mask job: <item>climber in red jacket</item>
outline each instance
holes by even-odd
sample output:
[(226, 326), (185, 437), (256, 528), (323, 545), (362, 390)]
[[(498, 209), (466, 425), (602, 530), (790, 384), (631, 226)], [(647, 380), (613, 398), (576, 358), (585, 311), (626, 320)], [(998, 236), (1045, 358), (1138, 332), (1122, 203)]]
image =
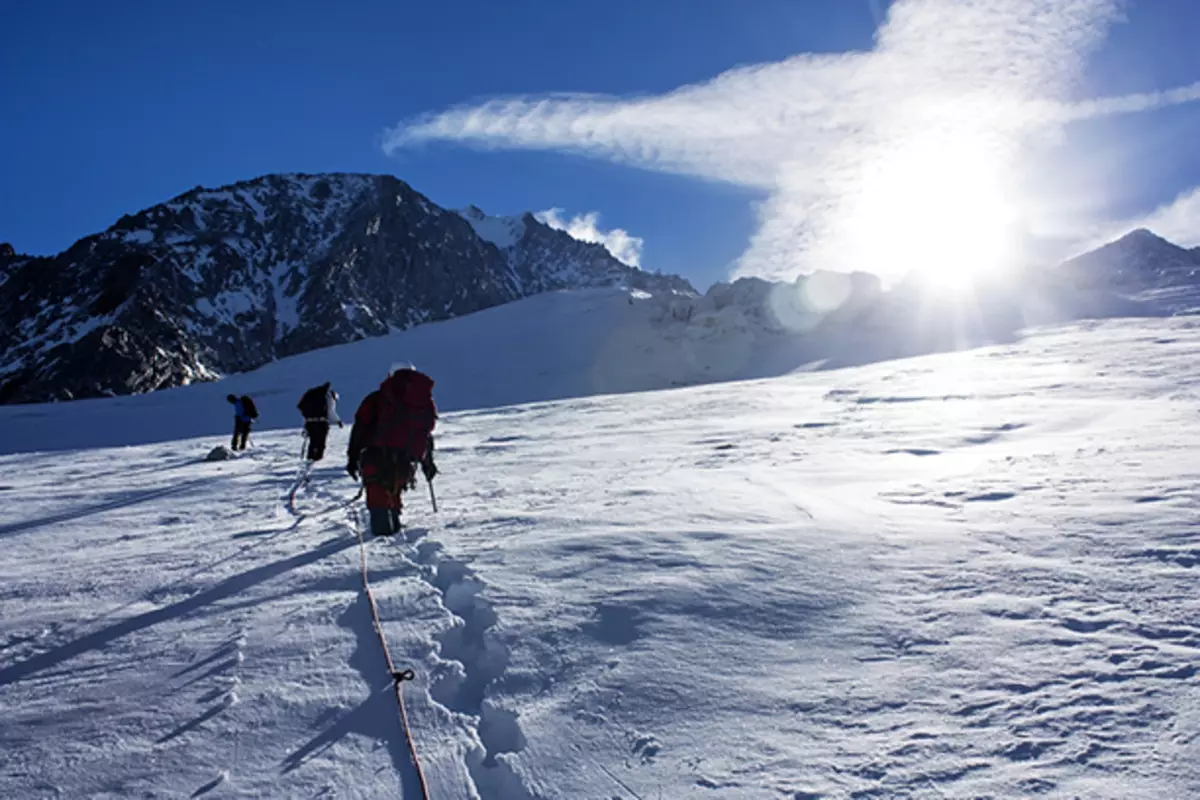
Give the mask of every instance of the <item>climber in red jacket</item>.
[(366, 397), (356, 412), (348, 450), (347, 472), (356, 479), (361, 475), (365, 488), (372, 534), (391, 535), (400, 531), (401, 493), (415, 484), (416, 467), (419, 463), (426, 478), (431, 481), (438, 471), (433, 460), (433, 432), (438, 415), (432, 392), (434, 380), (406, 363), (395, 365), (377, 390)]

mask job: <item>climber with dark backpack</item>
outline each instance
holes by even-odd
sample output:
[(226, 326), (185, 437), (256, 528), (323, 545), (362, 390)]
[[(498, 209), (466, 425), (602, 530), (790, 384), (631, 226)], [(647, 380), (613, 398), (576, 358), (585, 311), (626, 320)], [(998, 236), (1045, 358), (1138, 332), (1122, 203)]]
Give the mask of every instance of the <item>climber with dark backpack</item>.
[(330, 381), (305, 391), (297, 406), (304, 418), (305, 433), (307, 440), (307, 451), (304, 457), (309, 461), (317, 461), (323, 458), (331, 421), (336, 421), (340, 427), (344, 424), (337, 414), (336, 405), (338, 394), (333, 390)]
[(438, 472), (433, 459), (433, 432), (438, 416), (432, 393), (434, 380), (405, 362), (393, 366), (380, 388), (366, 397), (356, 412), (348, 450), (347, 472), (356, 480), (361, 476), (364, 486), (372, 533), (379, 537), (399, 533), (403, 490), (415, 487), (417, 464), (430, 483)]
[(230, 393), (227, 397), (228, 402), (234, 405), (235, 420), (234, 431), (231, 443), (232, 450), (236, 451), (245, 450), (253, 421), (258, 418), (259, 414), (253, 399), (247, 395), (238, 396)]

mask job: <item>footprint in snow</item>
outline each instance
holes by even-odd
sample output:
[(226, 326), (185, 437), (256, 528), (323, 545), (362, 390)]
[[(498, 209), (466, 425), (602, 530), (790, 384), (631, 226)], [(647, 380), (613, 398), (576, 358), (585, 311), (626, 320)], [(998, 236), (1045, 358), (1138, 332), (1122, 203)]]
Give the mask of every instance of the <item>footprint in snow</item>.
[(1016, 494), (1012, 492), (1002, 491), (997, 491), (973, 495), (965, 498), (966, 502), (997, 502), (1007, 500), (1014, 498)]
[(607, 604), (600, 604), (595, 608), (594, 619), (583, 625), (583, 631), (602, 643), (610, 645), (628, 645), (642, 636), (643, 614), (635, 607)]
[(631, 750), (632, 754), (638, 756), (641, 762), (645, 764), (653, 763), (656, 756), (660, 753), (662, 746), (660, 742), (651, 734), (635, 734), (632, 735)]

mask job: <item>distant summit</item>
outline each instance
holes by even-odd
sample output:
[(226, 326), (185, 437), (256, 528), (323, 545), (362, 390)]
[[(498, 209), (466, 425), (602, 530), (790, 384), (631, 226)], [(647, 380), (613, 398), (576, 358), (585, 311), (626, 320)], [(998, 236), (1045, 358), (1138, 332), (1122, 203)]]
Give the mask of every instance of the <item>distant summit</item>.
[(167, 202), (124, 217), (106, 231), (83, 239), (57, 257), (19, 256), (11, 245), (0, 246), (0, 402), (27, 402), (133, 393), (174, 386), (256, 368), (274, 359), (478, 311), (536, 293), (558, 289), (613, 286), (693, 292), (683, 278), (656, 275), (622, 264), (599, 245), (580, 242), (525, 215), (509, 218), (489, 217), (473, 205), (459, 214), (442, 208), (391, 175), (339, 174), (271, 174), (217, 189), (198, 187)]
[(1134, 291), (1190, 287), (1200, 284), (1200, 248), (1189, 250), (1176, 245), (1146, 229), (1139, 228), (1112, 242), (1064, 262), (1059, 269), (1061, 274), (1067, 277), (1077, 286), (1095, 287), (1099, 286)]

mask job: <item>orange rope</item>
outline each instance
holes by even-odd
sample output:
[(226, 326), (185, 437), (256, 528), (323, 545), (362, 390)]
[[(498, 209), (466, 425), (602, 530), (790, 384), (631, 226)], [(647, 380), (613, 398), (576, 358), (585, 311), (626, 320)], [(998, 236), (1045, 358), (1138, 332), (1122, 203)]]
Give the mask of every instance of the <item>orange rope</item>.
[(400, 716), (408, 745), (412, 762), (415, 768), (424, 799), (429, 800), (430, 796), (410, 727), (402, 686), (403, 682), (414, 680), (415, 674), (412, 669), (397, 670), (391, 656), (383, 629), (376, 601), (369, 581), (366, 551), (361, 524), (357, 513), (353, 511), (356, 533), (359, 541), (362, 564), (363, 585), (371, 608), (374, 623), (385, 657), (389, 673), (392, 677), (399, 708)]

